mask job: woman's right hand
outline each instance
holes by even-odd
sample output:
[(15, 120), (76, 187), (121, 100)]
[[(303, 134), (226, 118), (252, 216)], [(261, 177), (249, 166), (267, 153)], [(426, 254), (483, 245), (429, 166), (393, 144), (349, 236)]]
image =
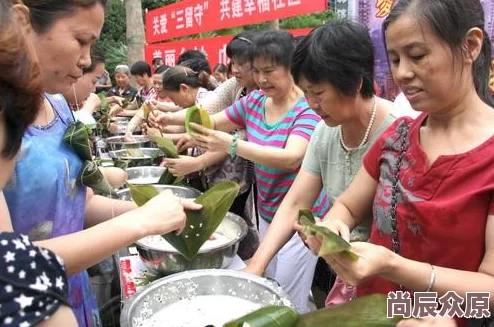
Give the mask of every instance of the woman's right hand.
[(199, 210), (203, 207), (189, 199), (181, 199), (174, 195), (170, 190), (166, 190), (151, 199), (145, 204), (137, 209), (139, 215), (138, 219), (144, 229), (144, 235), (161, 235), (176, 231), (179, 235), (185, 227), (186, 220), (185, 209), (190, 210)]

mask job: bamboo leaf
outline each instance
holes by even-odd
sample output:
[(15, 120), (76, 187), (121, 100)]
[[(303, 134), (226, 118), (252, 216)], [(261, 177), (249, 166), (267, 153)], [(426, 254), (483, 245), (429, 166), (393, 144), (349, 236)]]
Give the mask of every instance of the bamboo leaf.
[(150, 140), (157, 144), (158, 148), (162, 150), (167, 158), (177, 158), (180, 156), (179, 155), (175, 146), (171, 140), (158, 136), (149, 136)]
[(351, 251), (350, 252), (351, 245), (346, 241), (338, 235), (327, 228), (320, 225), (316, 225), (315, 220), (310, 210), (304, 209), (299, 211), (298, 221), (300, 225), (304, 227), (303, 233), (307, 237), (317, 235), (322, 238), (322, 245), (319, 251), (318, 256), (324, 256), (331, 253), (336, 253), (343, 252), (347, 254), (349, 258), (355, 261), (359, 259), (358, 255)]
[(225, 327), (242, 327), (248, 324), (249, 327), (290, 327), (294, 326), (299, 318), (298, 313), (290, 307), (282, 306), (267, 306), (250, 313), (240, 318), (227, 323), (222, 326)]
[(328, 326), (349, 327), (358, 327), (362, 326), (369, 327), (394, 327), (403, 317), (398, 315), (391, 318), (387, 318), (387, 299), (386, 295), (380, 294), (374, 294), (366, 296), (360, 297), (343, 305), (322, 309), (301, 315), (295, 327), (324, 327)]
[(217, 184), (195, 199), (195, 202), (203, 206), (201, 210), (197, 211), (192, 211), (186, 210), (187, 221), (184, 231), (179, 235), (171, 233), (162, 236), (181, 253), (186, 259), (191, 260), (196, 256), (200, 248), (216, 230), (226, 215), (238, 193), (240, 188), (237, 183), (230, 181), (224, 181)]
[(213, 128), (213, 124), (212, 120), (206, 110), (196, 105), (193, 106), (188, 108), (186, 113), (185, 120), (185, 126), (186, 132), (190, 135), (192, 131), (190, 124), (191, 122), (196, 123), (205, 127), (211, 129)]
[(86, 160), (92, 160), (92, 157), (90, 147), (89, 136), (87, 132), (85, 124), (79, 121), (78, 121), (69, 125), (63, 136), (63, 140), (78, 154), (81, 159)]
[(149, 117), (151, 110), (151, 109), (146, 102), (145, 104), (144, 102), (143, 107), (143, 117), (146, 122), (148, 122)]
[(135, 185), (127, 182), (126, 184), (129, 188), (131, 195), (132, 198), (137, 205), (140, 206), (144, 205), (145, 203), (155, 196), (159, 194), (159, 193), (157, 189), (151, 185)]
[[(230, 181), (224, 181), (217, 184), (195, 199), (195, 202), (203, 206), (201, 210), (196, 211), (186, 210), (186, 225), (184, 231), (179, 235), (172, 233), (162, 235), (166, 240), (189, 261), (196, 256), (200, 248), (216, 230), (226, 215), (238, 193), (240, 188), (237, 183)], [(137, 205), (141, 206), (150, 199), (158, 194), (157, 189), (150, 185), (134, 185), (127, 183), (131, 193), (132, 198)]]
[(83, 185), (87, 186), (106, 195), (117, 196), (115, 191), (101, 172), (99, 168), (95, 162), (86, 160), (83, 165), (83, 169), (79, 177), (80, 181)]

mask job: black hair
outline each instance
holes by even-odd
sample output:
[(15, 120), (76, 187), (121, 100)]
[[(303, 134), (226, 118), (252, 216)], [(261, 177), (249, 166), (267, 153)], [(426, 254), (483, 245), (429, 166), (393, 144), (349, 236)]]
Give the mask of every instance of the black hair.
[(102, 49), (99, 45), (100, 44), (94, 44), (91, 48), (90, 55), (91, 61), (91, 65), (87, 67), (83, 68), (83, 74), (86, 74), (94, 71), (96, 67), (99, 63), (105, 63), (105, 55)]
[(2, 157), (9, 159), (15, 157), (22, 143), (22, 138), (26, 130), (34, 121), (42, 105), (43, 89), (41, 73), (34, 54), (28, 48), (21, 28), (13, 16), (11, 8), (12, 2), (1, 0), (0, 5), (0, 93), (0, 119), (4, 120), (5, 126), (5, 143), (0, 153)]
[(232, 60), (236, 60), (242, 63), (250, 60), (249, 54), (252, 48), (253, 42), (256, 37), (260, 34), (259, 31), (251, 30), (249, 31), (244, 31), (234, 36), (232, 40), (227, 44), (226, 51), (227, 56)]
[(415, 0), (400, 0), (392, 9), (389, 15), (384, 21), (382, 30), (384, 42), (387, 30), (389, 26), (405, 13), (410, 13), (420, 21), (426, 23), (437, 37), (447, 43), (453, 52), (457, 54), (466, 55), (463, 46), (467, 32), (472, 28), (478, 28), (482, 30), (484, 37), (481, 52), (473, 65), (472, 72), (475, 88), (481, 99), (489, 105), (494, 106), (494, 102), (489, 90), (489, 76), (491, 64), (491, 45), (489, 37), (485, 29), (485, 21), (483, 8), (479, 0), (437, 0), (433, 1)]
[(100, 3), (104, 8), (106, 5), (108, 0), (25, 0), (21, 1), (29, 8), (30, 17), (30, 21), (33, 28), (37, 33), (42, 33), (46, 31), (59, 19), (73, 14), (78, 7), (90, 7)]
[(155, 69), (154, 74), (161, 74), (163, 73), (170, 68), (170, 67), (166, 65), (162, 65)]
[(206, 60), (207, 58), (204, 52), (203, 52), (199, 50), (195, 50), (189, 49), (180, 54), (177, 61), (177, 65), (182, 65), (183, 62), (188, 60), (195, 59), (202, 59)]
[(203, 71), (210, 75), (211, 73), (211, 68), (209, 63), (206, 59), (202, 58), (193, 58), (181, 62), (180, 65), (183, 66), (188, 67), (197, 72), (199, 72)]
[(365, 99), (374, 96), (374, 48), (367, 28), (363, 24), (340, 19), (334, 19), (315, 29), (297, 44), (293, 57), (292, 74), (297, 84), (302, 76), (312, 83), (328, 82), (340, 92), (348, 96), (356, 96), (360, 87), (360, 93)]
[(135, 75), (144, 76), (144, 74), (147, 74), (148, 78), (152, 76), (151, 71), (151, 67), (147, 62), (143, 61), (137, 61), (137, 62), (133, 64), (130, 71), (131, 73), (131, 75)]
[(156, 65), (156, 63), (158, 60), (162, 60), (163, 62), (163, 58), (159, 57), (154, 57), (156, 58), (153, 58), (151, 63), (153, 64), (151, 65)]
[(180, 90), (180, 85), (185, 84), (191, 87), (196, 88), (202, 87), (210, 90), (210, 76), (203, 71), (199, 72), (194, 71), (188, 67), (178, 65), (167, 69), (163, 75), (163, 89), (176, 92)]
[(292, 58), (294, 47), (293, 37), (287, 30), (268, 30), (260, 33), (253, 42), (252, 48), (249, 54), (250, 60), (251, 62), (258, 58), (264, 58), (284, 67), (289, 70), (291, 66)]
[(228, 73), (228, 69), (227, 65), (226, 65), (222, 63), (218, 63), (214, 68), (213, 71), (215, 72), (217, 71), (221, 73), (226, 74)]

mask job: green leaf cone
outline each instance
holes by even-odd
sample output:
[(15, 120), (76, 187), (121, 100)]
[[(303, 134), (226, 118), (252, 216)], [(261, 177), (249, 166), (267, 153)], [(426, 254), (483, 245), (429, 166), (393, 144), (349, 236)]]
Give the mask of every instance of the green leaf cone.
[(213, 124), (212, 120), (206, 110), (196, 105), (193, 106), (188, 108), (186, 112), (185, 121), (185, 126), (186, 132), (190, 135), (192, 131), (190, 124), (191, 122), (196, 123), (205, 127), (211, 129), (213, 128)]
[(79, 177), (80, 181), (83, 185), (87, 186), (105, 195), (117, 196), (115, 191), (101, 172), (99, 168), (95, 162), (85, 160), (82, 171)]
[(92, 160), (91, 150), (90, 146), (89, 137), (87, 130), (83, 122), (78, 121), (69, 125), (63, 136), (63, 140), (84, 160)]
[(158, 148), (166, 154), (164, 155), (168, 158), (177, 158), (180, 156), (179, 155), (175, 146), (171, 140), (162, 137), (156, 136), (149, 136), (150, 140), (157, 144)]

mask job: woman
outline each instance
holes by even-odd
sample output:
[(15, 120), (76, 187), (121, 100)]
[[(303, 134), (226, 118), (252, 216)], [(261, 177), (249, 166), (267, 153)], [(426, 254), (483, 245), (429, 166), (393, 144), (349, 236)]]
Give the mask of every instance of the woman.
[[(132, 202), (127, 204), (99, 196), (86, 197), (86, 188), (75, 182), (82, 169), (82, 160), (61, 139), (68, 125), (74, 122), (66, 101), (45, 94), (41, 109), (22, 139), (22, 148), (15, 167), (15, 174), (4, 193), (12, 216), (2, 215), (0, 224), (4, 229), (13, 226), (14, 231), (27, 234), (43, 246), (62, 256), (70, 275), (75, 274), (69, 279), (70, 289), (69, 303), (73, 309), (80, 326), (93, 326), (99, 324), (98, 312), (85, 269), (102, 260), (125, 246), (146, 235), (165, 233), (183, 228), (185, 216), (181, 202), (169, 193), (161, 195), (141, 208), (125, 213), (136, 206)], [(44, 1), (24, 0), (25, 5), (17, 5), (25, 15), (19, 19), (28, 32), (29, 44), (34, 47), (41, 70), (44, 92), (52, 94), (67, 92), (82, 74), (83, 68), (90, 65), (90, 48), (99, 35), (103, 23), (105, 0), (67, 1), (48, 0)]]
[[(308, 106), (301, 90), (296, 86), (290, 73), (291, 60), (293, 51), (293, 38), (286, 30), (265, 31), (253, 41), (252, 50), (250, 54), (254, 78), (261, 91), (254, 91), (223, 111), (212, 116), (216, 130), (210, 130), (194, 124), (197, 133), (194, 137), (199, 146), (207, 150), (226, 153), (233, 157), (238, 156), (251, 161), (255, 164), (255, 173), (258, 191), (258, 204), (257, 208), (261, 218), (259, 224), (260, 233), (263, 238), (282, 200), (296, 176), (314, 128), (320, 119)], [(288, 294), (299, 311), (304, 312), (310, 311), (308, 299), (316, 259), (305, 247), (298, 237), (293, 237), (271, 262), (266, 274), (276, 279)], [(227, 133), (245, 127), (248, 141), (240, 140), (234, 135)], [(166, 124), (166, 114), (157, 118)]]
[[(230, 158), (228, 154), (221, 152), (199, 152), (197, 156), (182, 156), (177, 159), (165, 159), (165, 166), (176, 176), (183, 176), (202, 171), (205, 173), (208, 187), (214, 186), (217, 182), (224, 180), (231, 180), (239, 182), (242, 186), (241, 191), (229, 211), (241, 216), (246, 222), (249, 228), (247, 235), (239, 244), (238, 255), (244, 260), (250, 259), (259, 245), (259, 234), (255, 224), (251, 193), (253, 165), (241, 157)], [(223, 83), (212, 92), (208, 92), (199, 104), (207, 110), (210, 115), (220, 112), (257, 88), (252, 72), (249, 57), (249, 51), (258, 32), (254, 31), (245, 31), (235, 36), (228, 44), (226, 48), (227, 55), (234, 64), (235, 77)], [(169, 116), (174, 118), (176, 124), (183, 126), (185, 110)], [(180, 151), (185, 151), (190, 138), (185, 135), (177, 144)], [(242, 130), (241, 138), (245, 140), (245, 130)]]
[(117, 65), (115, 69), (114, 74), (116, 85), (109, 90), (107, 94), (108, 97), (120, 97), (126, 99), (131, 102), (134, 101), (135, 97), (137, 94), (137, 89), (136, 89), (130, 85), (130, 68), (126, 65)]
[[(356, 285), (358, 295), (404, 290), (414, 292), (436, 292), (439, 298), (452, 290), (465, 300), (468, 292), (494, 292), (494, 207), (493, 203), (494, 177), (491, 166), (494, 159), (494, 112), (488, 88), (490, 61), (490, 41), (484, 29), (484, 13), (479, 0), (402, 0), (397, 3), (382, 26), (393, 77), (414, 109), (423, 113), (416, 119), (400, 118), (385, 131), (364, 157), (363, 166), (349, 187), (336, 201), (323, 223), (347, 239), (350, 231), (372, 210), (374, 217), (369, 243), (353, 243), (352, 250), (361, 258), (354, 262), (337, 253), (324, 258), (347, 284)], [(456, 317), (458, 326), (465, 326), (467, 321)], [(312, 238), (307, 241), (317, 250), (316, 239)], [(492, 297), (488, 300), (492, 309), (494, 302)]]
[[(293, 225), (300, 209), (311, 207), (323, 188), (332, 203), (348, 186), (360, 167), (362, 158), (369, 147), (394, 120), (394, 116), (390, 114), (391, 103), (374, 95), (373, 81), (374, 65), (374, 48), (366, 27), (362, 25), (342, 20), (330, 20), (324, 25), (315, 29), (297, 45), (292, 66), (292, 74), (307, 98), (309, 104), (322, 118), (312, 136), (299, 173), (276, 213), (264, 241), (250, 262), (246, 270), (259, 275), (263, 274), (270, 260), (293, 234)], [(367, 216), (364, 222), (352, 231), (351, 241), (367, 241), (370, 231), (371, 217)], [(353, 291), (344, 289), (342, 282), (338, 280), (334, 292), (344, 296), (339, 298), (340, 302), (351, 297)], [(327, 289), (329, 280), (328, 270), (318, 276), (316, 269), (316, 281), (322, 279)]]
[[(45, 327), (58, 326), (78, 326), (75, 317), (65, 299), (68, 292), (67, 280), (63, 264), (59, 258), (51, 252), (32, 245), (26, 236), (10, 232), (0, 232), (0, 255), (2, 262), (0, 269), (0, 324), (14, 326), (33, 325)], [(0, 6), (0, 65), (2, 73), (0, 79), (0, 191), (4, 188), (15, 165), (16, 155), (20, 147), (23, 132), (35, 118), (42, 99), (42, 91), (39, 67), (34, 63), (35, 57), (32, 48), (25, 43), (25, 32), (15, 18), (24, 15), (17, 7), (11, 8), (11, 1), (1, 1)], [(43, 276), (45, 284), (36, 283)]]
[(224, 64), (220, 63), (216, 65), (213, 70), (213, 74), (215, 78), (218, 82), (220, 84), (224, 82), (228, 79), (228, 67)]

